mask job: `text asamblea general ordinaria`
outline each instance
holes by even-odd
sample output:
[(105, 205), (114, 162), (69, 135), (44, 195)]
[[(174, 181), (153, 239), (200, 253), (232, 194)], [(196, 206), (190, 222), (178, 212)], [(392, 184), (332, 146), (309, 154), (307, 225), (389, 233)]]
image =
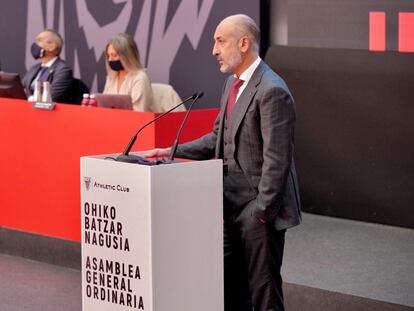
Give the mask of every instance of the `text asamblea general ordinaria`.
[(134, 309), (145, 310), (143, 297), (133, 293), (131, 280), (141, 280), (141, 276), (140, 269), (138, 265), (127, 264), (115, 261), (102, 259), (94, 257), (87, 256), (85, 266), (86, 296), (98, 300), (134, 308)]
[(115, 249), (115, 250), (130, 251), (129, 242), (128, 238), (123, 236), (123, 227), (121, 222), (116, 221), (116, 207), (102, 204), (84, 202), (84, 220), (85, 244), (88, 244)]

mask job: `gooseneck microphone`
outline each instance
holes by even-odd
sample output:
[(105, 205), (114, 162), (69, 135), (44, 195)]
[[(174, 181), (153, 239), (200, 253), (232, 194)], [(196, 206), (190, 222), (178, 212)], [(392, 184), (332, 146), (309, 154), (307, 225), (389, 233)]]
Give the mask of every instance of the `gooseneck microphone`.
[(199, 92), (193, 100), (189, 107), (185, 116), (182, 122), (178, 131), (170, 152), (169, 160), (171, 163), (174, 159), (175, 154), (179, 143), (179, 137), (183, 128), (184, 125), (188, 117), (195, 102), (199, 99), (203, 97), (203, 92)]
[(139, 129), (131, 139), (128, 144), (123, 153), (116, 157), (116, 161), (123, 162), (133, 163), (137, 163), (147, 165), (153, 165), (154, 163), (142, 157), (135, 155), (133, 155), (129, 154), (129, 153), (133, 146), (140, 132), (149, 125), (168, 114), (169, 113), (180, 106), (191, 100), (192, 100), (196, 99), (199, 95), (201, 93), (194, 93), (194, 94), (187, 98), (183, 101), (177, 105), (153, 119), (145, 124), (140, 128)]

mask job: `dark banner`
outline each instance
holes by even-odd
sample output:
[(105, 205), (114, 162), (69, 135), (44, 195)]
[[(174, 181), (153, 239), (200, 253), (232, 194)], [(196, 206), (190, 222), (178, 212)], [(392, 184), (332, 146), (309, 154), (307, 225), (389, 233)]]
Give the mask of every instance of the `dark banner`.
[(414, 1), (410, 0), (324, 0), (272, 0), (272, 14), (271, 19), (273, 44), (302, 47), (357, 49), (379, 51), (389, 51), (414, 52)]
[(102, 92), (106, 76), (103, 51), (108, 40), (117, 33), (126, 32), (134, 37), (140, 50), (141, 61), (147, 68), (152, 82), (171, 83), (183, 99), (197, 91), (203, 91), (205, 95), (199, 107), (217, 107), (224, 75), (220, 73), (218, 63), (211, 54), (214, 30), (219, 21), (230, 14), (246, 13), (259, 22), (259, 1), (239, 0), (220, 1), (216, 0), (80, 0), (73, 1), (53, 0), (6, 0), (1, 2), (0, 19), (0, 60), (2, 71), (17, 72), (23, 75), (36, 61), (30, 56), (30, 46), (39, 32), (46, 28), (52, 28), (61, 33), (66, 43), (61, 56), (73, 67), (75, 77), (81, 78), (94, 92)]

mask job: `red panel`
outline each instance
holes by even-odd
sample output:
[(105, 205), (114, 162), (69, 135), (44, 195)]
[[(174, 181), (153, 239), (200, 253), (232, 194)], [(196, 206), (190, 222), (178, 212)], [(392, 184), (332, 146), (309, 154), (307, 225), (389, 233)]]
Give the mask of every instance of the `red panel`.
[[(80, 156), (122, 152), (131, 137), (140, 126), (154, 118), (155, 114), (99, 108), (89, 108), (71, 105), (57, 104), (55, 110), (51, 111), (32, 109), (30, 102), (0, 98), (0, 140), (1, 144), (0, 159), (0, 226), (23, 231), (80, 242)], [(147, 127), (140, 135), (133, 150), (141, 150), (155, 147), (159, 141), (165, 145), (165, 139), (157, 137), (156, 132), (163, 136), (164, 131), (157, 131), (158, 121), (152, 126)], [(185, 113), (178, 113), (162, 126), (175, 129)], [(210, 117), (203, 123), (196, 124), (195, 132), (204, 133), (211, 129)], [(170, 144), (170, 137), (165, 136)], [(187, 139), (184, 132), (183, 141)]]
[(386, 17), (385, 12), (369, 12), (369, 51), (385, 51), (386, 47)]
[(402, 52), (414, 52), (414, 12), (400, 12), (399, 15), (399, 51)]
[[(184, 126), (181, 134), (179, 138), (180, 143), (187, 141), (193, 140), (209, 132), (213, 129), (213, 125), (218, 113), (219, 109), (201, 109), (191, 111), (189, 116)], [(172, 145), (176, 137), (177, 132), (181, 123), (184, 118), (184, 113), (172, 113), (159, 120), (156, 129), (156, 145), (160, 147), (166, 147)]]

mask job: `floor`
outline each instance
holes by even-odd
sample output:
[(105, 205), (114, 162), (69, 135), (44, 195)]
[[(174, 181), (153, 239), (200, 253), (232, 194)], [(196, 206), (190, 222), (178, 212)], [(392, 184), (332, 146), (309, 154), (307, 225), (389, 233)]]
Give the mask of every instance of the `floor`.
[(286, 282), (317, 288), (414, 307), (414, 230), (335, 218), (310, 214), (304, 214), (303, 223), (298, 227), (288, 230), (286, 240), (283, 273)]
[(81, 311), (81, 278), (80, 271), (76, 270), (15, 257), (0, 254), (0, 311), (71, 311)]
[[(287, 234), (283, 272), (284, 279), (287, 283), (362, 297), (408, 306), (414, 307), (414, 230), (366, 223), (309, 214), (304, 214), (304, 220), (301, 226), (289, 230)], [(57, 311), (81, 311), (81, 271), (0, 254), (0, 311)]]

